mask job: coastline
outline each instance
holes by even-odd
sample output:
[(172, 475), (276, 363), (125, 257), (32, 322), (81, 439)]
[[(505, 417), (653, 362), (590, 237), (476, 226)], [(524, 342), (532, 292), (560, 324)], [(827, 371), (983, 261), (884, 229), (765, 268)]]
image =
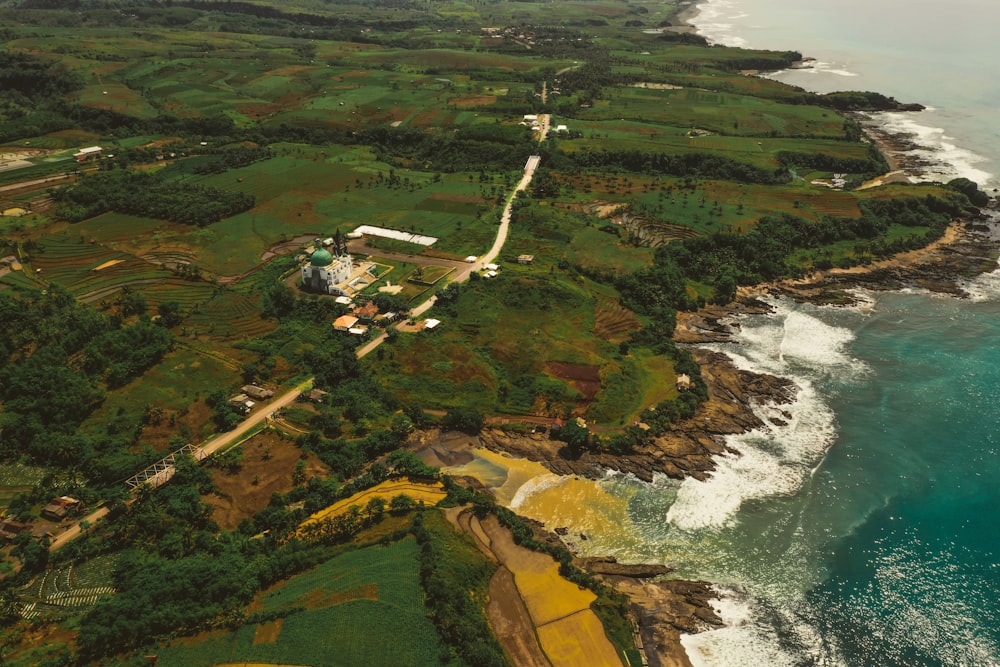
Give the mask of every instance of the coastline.
[[(689, 346), (702, 369), (710, 396), (692, 419), (682, 422), (652, 446), (624, 456), (588, 453), (568, 459), (563, 444), (542, 433), (521, 434), (499, 429), (486, 429), (475, 442), (465, 441), (465, 447), (479, 447), (540, 463), (555, 474), (600, 479), (608, 469), (628, 473), (648, 482), (657, 472), (679, 480), (690, 476), (703, 481), (713, 473), (718, 455), (741, 454), (726, 445), (725, 437), (768, 427), (755, 406), (791, 404), (798, 389), (790, 379), (738, 370), (725, 354), (702, 349), (698, 345), (733, 341), (739, 330), (738, 317), (747, 314), (765, 314), (773, 310), (761, 297), (773, 296), (820, 304), (852, 305), (861, 301), (855, 290), (894, 291), (910, 287), (958, 297), (969, 297), (961, 284), (971, 276), (994, 270), (1000, 245), (980, 217), (954, 221), (940, 238), (920, 249), (906, 252), (864, 266), (818, 271), (804, 277), (739, 288), (736, 301), (725, 306), (709, 306), (692, 313), (678, 313), (674, 341)], [(600, 563), (590, 559), (578, 559), (581, 567), (603, 578), (629, 597), (650, 665), (692, 667), (680, 636), (709, 630), (722, 624), (709, 603), (716, 595), (708, 582), (694, 582), (602, 572)], [(931, 163), (913, 152), (926, 149), (913, 141), (910, 135), (895, 133), (867, 114), (849, 113), (886, 159), (890, 170), (861, 187), (876, 187), (892, 182), (920, 182)], [(698, 33), (693, 22), (700, 12), (698, 1), (681, 4), (671, 31)], [(471, 456), (467, 448), (460, 457)]]

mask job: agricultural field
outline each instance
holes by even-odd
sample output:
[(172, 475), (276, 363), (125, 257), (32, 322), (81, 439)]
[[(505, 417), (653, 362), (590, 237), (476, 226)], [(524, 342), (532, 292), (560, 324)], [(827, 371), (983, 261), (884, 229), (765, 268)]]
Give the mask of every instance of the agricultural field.
[(405, 399), (431, 408), (444, 409), (466, 405), (491, 413), (550, 416), (569, 413), (582, 414), (598, 422), (618, 425), (625, 415), (638, 414), (655, 395), (660, 401), (670, 396), (664, 384), (672, 375), (670, 361), (621, 357), (617, 343), (640, 326), (636, 317), (616, 304), (612, 289), (585, 280), (580, 284), (552, 277), (546, 269), (511, 266), (502, 270), (498, 278), (476, 282), (464, 289), (456, 305), (457, 316), (438, 315), (444, 324), (433, 332), (400, 335), (380, 360), (366, 361), (381, 383)]
[[(293, 238), (307, 239), (330, 236), (338, 230), (346, 233), (365, 223), (439, 238), (432, 251), (458, 257), (479, 253), (489, 246), (495, 234), (491, 204), (511, 177), (502, 175), (475, 178), (469, 174), (437, 174), (419, 170), (396, 169), (375, 160), (371, 151), (337, 146), (322, 149), (308, 146), (281, 145), (275, 148), (276, 157), (255, 164), (208, 177), (177, 174), (187, 182), (253, 194), (258, 202), (253, 209), (198, 230), (162, 223), (155, 226), (150, 236), (118, 242), (136, 252), (150, 253), (157, 247), (161, 252), (196, 258), (199, 268), (221, 277), (238, 276), (259, 266), (270, 248)], [(376, 246), (394, 250), (386, 239), (379, 239)]]
[(111, 422), (122, 420), (142, 423), (148, 408), (156, 408), (162, 411), (159, 423), (148, 422), (143, 430), (142, 439), (159, 449), (166, 448), (170, 435), (183, 428), (190, 436), (207, 435), (209, 411), (201, 400), (213, 390), (235, 388), (240, 381), (238, 366), (217, 353), (186, 346), (181, 346), (166, 355), (160, 363), (149, 370), (143, 376), (120, 388), (109, 392), (103, 403), (80, 428), (86, 432), (101, 432)]
[(346, 665), (438, 665), (442, 647), (435, 629), (428, 619), (417, 568), (418, 545), (411, 537), (384, 546), (374, 545), (344, 553), (259, 595), (252, 606), (252, 611), (287, 613), (274, 621), (242, 627), (232, 634), (207, 633), (157, 650), (158, 665), (194, 667), (231, 662), (249, 662), (340, 667)]
[(32, 487), (43, 479), (49, 470), (43, 467), (29, 465), (19, 462), (0, 464), (0, 508), (5, 508), (12, 498), (18, 494), (30, 491)]
[(627, 119), (689, 129), (693, 127), (707, 131), (749, 137), (767, 136), (844, 138), (844, 123), (842, 117), (833, 111), (816, 106), (784, 104), (756, 97), (688, 88), (661, 90), (626, 87), (608, 89), (606, 97), (596, 100), (591, 108), (580, 111), (577, 117), (586, 121)]
[(388, 503), (397, 496), (405, 495), (411, 498), (416, 503), (434, 506), (447, 495), (439, 481), (432, 484), (416, 483), (404, 478), (397, 480), (389, 480), (344, 499), (309, 516), (299, 527), (300, 531), (308, 532), (309, 527), (340, 515), (353, 506), (364, 507), (372, 498), (381, 498)]
[(46, 571), (38, 575), (17, 590), (22, 617), (29, 619), (47, 616), (75, 613), (93, 605), (103, 597), (115, 594), (111, 575), (118, 557), (114, 554), (95, 557), (82, 563), (62, 565)]
[(513, 576), (514, 590), (509, 592), (522, 600), (537, 636), (539, 646), (554, 667), (570, 667), (583, 664), (605, 667), (618, 667), (623, 664), (614, 645), (609, 641), (604, 627), (591, 606), (598, 598), (593, 592), (567, 580), (560, 575), (558, 563), (549, 555), (533, 551), (516, 544), (510, 532), (501, 526), (495, 517), (491, 516), (483, 520), (460, 516), (459, 523), (476, 536), (481, 548), (490, 553)]
[[(721, 155), (765, 169), (774, 169), (781, 166), (775, 154), (781, 151), (813, 152), (840, 158), (864, 159), (868, 157), (868, 147), (862, 144), (828, 139), (808, 139), (784, 137), (773, 138), (764, 134), (739, 135), (730, 133), (692, 132), (690, 127), (620, 119), (584, 120), (563, 119), (558, 121), (583, 134), (580, 138), (560, 140), (558, 146), (569, 153), (588, 150), (594, 151), (614, 146), (616, 150), (629, 150), (678, 154), (704, 152)], [(703, 115), (691, 116), (688, 120), (702, 119)]]

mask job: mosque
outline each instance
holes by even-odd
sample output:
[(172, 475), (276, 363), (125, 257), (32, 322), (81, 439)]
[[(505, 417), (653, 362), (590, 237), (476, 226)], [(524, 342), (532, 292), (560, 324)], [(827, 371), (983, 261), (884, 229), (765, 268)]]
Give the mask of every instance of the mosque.
[(328, 245), (330, 249), (324, 248), (320, 239), (316, 239), (317, 248), (312, 254), (309, 261), (302, 269), (302, 283), (305, 288), (311, 291), (335, 295), (349, 295), (347, 288), (354, 268), (353, 261), (347, 250), (345, 238), (339, 232)]

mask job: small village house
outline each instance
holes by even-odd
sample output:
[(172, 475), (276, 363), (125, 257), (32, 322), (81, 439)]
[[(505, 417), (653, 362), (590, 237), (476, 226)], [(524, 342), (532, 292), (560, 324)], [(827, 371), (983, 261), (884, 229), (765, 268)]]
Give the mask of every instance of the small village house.
[(353, 314), (361, 321), (371, 321), (378, 315), (379, 311), (378, 307), (373, 303), (369, 303), (365, 305), (354, 308)]
[(92, 147), (81, 148), (78, 152), (74, 154), (74, 157), (78, 163), (86, 162), (86, 161), (98, 158), (103, 150), (102, 146), (90, 146)]
[(335, 330), (340, 331), (348, 331), (357, 325), (359, 318), (353, 315), (344, 315), (337, 318), (332, 325)]
[(42, 516), (53, 521), (60, 521), (70, 514), (79, 510), (81, 506), (81, 501), (67, 496), (63, 496), (51, 500), (41, 511)]
[(247, 394), (241, 393), (229, 399), (228, 402), (233, 409), (244, 415), (249, 413), (256, 405)]
[(242, 392), (251, 398), (258, 400), (265, 400), (272, 397), (274, 395), (274, 391), (252, 384), (241, 386), (241, 392)]
[(23, 522), (12, 519), (5, 519), (0, 522), (0, 540), (7, 541), (11, 541), (19, 535), (23, 533), (31, 532), (33, 527), (31, 523)]

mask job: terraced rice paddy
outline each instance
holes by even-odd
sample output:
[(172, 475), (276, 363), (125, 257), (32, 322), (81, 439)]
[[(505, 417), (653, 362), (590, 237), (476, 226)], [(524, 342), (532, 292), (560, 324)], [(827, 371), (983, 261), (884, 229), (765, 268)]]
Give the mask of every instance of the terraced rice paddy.
[(110, 249), (100, 244), (92, 243), (68, 234), (46, 238), (39, 252), (32, 258), (31, 267), (41, 269), (40, 276), (48, 281), (58, 283), (85, 301), (98, 301), (106, 298), (125, 287), (140, 291), (142, 287), (158, 283), (172, 275), (168, 271), (133, 256)]

